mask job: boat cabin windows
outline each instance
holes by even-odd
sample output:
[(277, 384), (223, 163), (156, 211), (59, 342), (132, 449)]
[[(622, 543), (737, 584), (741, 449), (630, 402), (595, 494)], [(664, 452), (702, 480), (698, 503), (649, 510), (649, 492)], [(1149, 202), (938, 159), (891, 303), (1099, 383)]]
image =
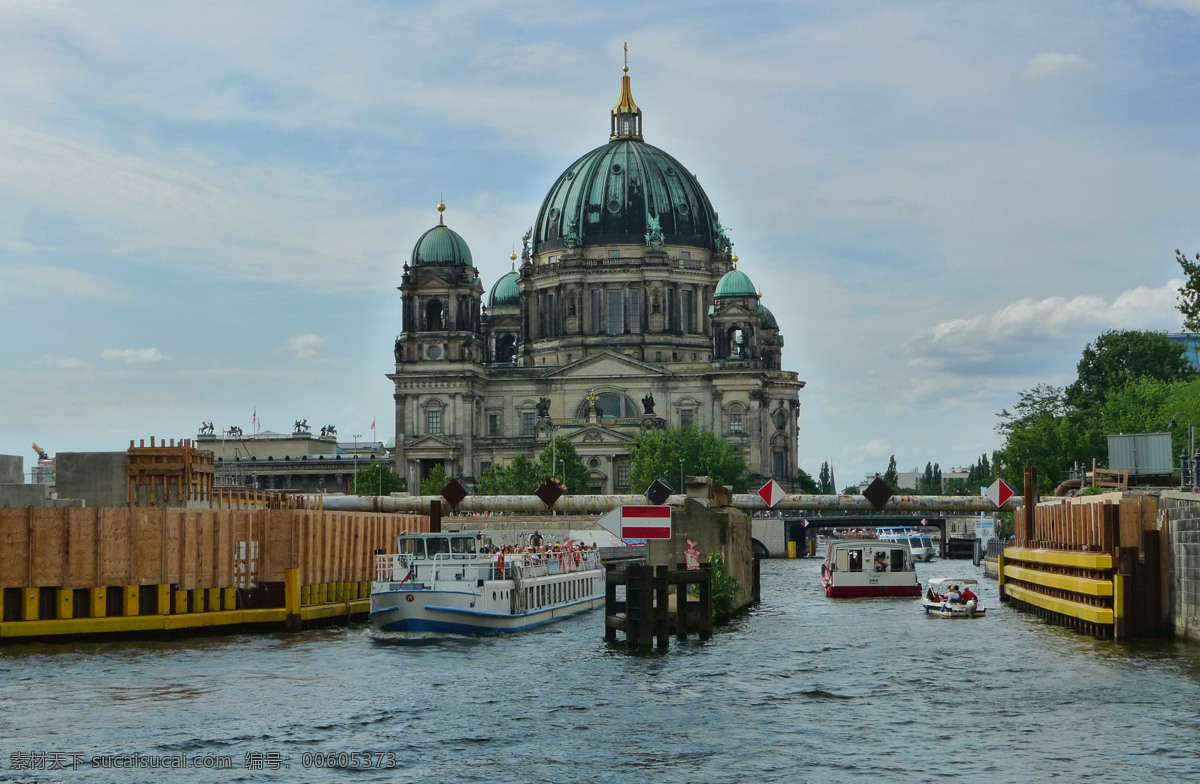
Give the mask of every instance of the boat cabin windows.
[(839, 553), (845, 553), (848, 561), (845, 567), (848, 571), (855, 572), (861, 572), (863, 567), (863, 550), (860, 549), (841, 550)]
[(475, 537), (468, 537), (459, 536), (451, 538), (451, 552), (454, 554), (473, 554), (476, 552)]
[(402, 537), (399, 541), (399, 553), (419, 557), (424, 557), (425, 553), (424, 540), (419, 538), (412, 538)]
[(896, 572), (905, 570), (905, 551), (901, 549), (893, 549), (890, 551), (891, 563), (891, 571)]

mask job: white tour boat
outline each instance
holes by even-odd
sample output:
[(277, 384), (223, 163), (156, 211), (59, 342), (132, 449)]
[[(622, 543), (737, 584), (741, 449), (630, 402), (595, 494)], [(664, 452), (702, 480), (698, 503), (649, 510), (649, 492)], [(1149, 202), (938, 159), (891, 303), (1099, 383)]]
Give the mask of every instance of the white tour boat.
[(931, 537), (910, 528), (892, 527), (878, 527), (877, 532), (877, 538), (882, 541), (905, 543), (909, 545), (910, 551), (914, 560), (928, 562), (932, 561), (937, 552)]
[(400, 534), (397, 554), (378, 554), (376, 577), (372, 587), (370, 617), (375, 628), (385, 631), (447, 632), (465, 634), (492, 634), (522, 630), (602, 606), (605, 599), (605, 577), (598, 550), (567, 550), (535, 553), (492, 552), (489, 540), (479, 532)]
[(830, 541), (822, 568), (821, 577), (827, 596), (836, 598), (845, 597), (909, 596), (916, 597), (921, 595), (913, 560), (907, 544), (869, 539)]
[[(934, 578), (929, 580), (928, 589), (922, 601), (923, 608), (927, 614), (945, 618), (976, 618), (985, 617), (986, 609), (975, 592), (978, 581), (971, 578)], [(966, 588), (971, 590), (966, 601), (952, 599), (951, 590), (957, 588), (960, 596)]]

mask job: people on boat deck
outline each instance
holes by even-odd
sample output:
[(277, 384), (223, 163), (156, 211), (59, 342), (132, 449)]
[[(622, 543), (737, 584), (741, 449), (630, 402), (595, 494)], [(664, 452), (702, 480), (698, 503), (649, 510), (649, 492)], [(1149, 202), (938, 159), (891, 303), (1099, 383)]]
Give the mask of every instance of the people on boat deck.
[(535, 547), (541, 547), (543, 543), (543, 538), (539, 530), (535, 529), (534, 533), (530, 536), (530, 542), (531, 546)]
[(953, 603), (961, 602), (961, 596), (958, 585), (952, 585), (946, 595), (946, 601)]
[(978, 601), (978, 596), (971, 591), (969, 587), (965, 587), (961, 593), (960, 600), (964, 603), (968, 602), (973, 600)]

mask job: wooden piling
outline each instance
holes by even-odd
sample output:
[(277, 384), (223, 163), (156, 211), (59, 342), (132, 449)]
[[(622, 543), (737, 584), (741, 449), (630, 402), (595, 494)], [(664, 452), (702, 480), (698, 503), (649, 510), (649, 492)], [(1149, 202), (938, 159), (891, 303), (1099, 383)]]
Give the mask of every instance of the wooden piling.
[[(694, 628), (702, 639), (709, 639), (712, 633), (711, 568), (703, 563), (700, 570), (686, 570), (681, 563), (675, 571), (664, 565), (652, 567), (630, 562), (623, 570), (611, 568), (606, 571), (605, 642), (617, 642), (617, 631), (624, 631), (629, 649), (647, 649), (656, 644), (659, 651), (667, 651), (672, 632), (681, 640)], [(700, 601), (690, 601), (687, 592), (690, 585), (698, 585)], [(617, 601), (617, 586), (625, 585), (625, 602)], [(671, 586), (674, 586), (675, 610), (670, 610)]]

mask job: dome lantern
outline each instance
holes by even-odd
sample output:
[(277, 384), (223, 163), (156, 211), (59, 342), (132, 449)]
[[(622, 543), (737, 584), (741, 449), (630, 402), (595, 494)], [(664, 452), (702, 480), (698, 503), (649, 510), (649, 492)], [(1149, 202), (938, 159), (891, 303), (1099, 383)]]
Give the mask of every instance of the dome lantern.
[(611, 129), (610, 140), (630, 139), (642, 141), (642, 114), (631, 95), (630, 78), (628, 74), (628, 48), (626, 43), (624, 47), (625, 51), (625, 62), (623, 70), (621, 95), (617, 105), (611, 111)]

